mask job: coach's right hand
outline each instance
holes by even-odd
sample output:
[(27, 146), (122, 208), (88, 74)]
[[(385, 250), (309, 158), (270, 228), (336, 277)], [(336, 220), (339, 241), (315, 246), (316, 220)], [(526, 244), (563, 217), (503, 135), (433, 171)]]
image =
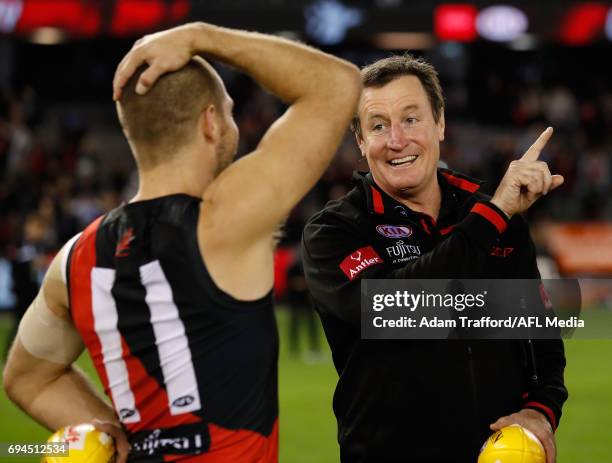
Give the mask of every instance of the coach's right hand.
[(538, 160), (541, 152), (553, 133), (552, 127), (548, 127), (520, 159), (511, 162), (491, 201), (509, 216), (526, 211), (539, 197), (546, 194), (563, 184), (564, 178), (560, 175), (552, 175), (546, 162)]

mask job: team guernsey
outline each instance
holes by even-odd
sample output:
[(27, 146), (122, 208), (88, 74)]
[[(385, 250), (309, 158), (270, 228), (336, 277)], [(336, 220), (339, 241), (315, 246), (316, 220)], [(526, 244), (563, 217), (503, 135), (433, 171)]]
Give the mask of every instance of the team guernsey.
[(90, 354), (106, 392), (127, 432), (132, 448), (129, 461), (151, 463), (177, 461), (183, 463), (273, 463), (278, 461), (278, 423), (277, 372), (278, 340), (271, 293), (257, 301), (238, 301), (217, 287), (210, 276), (198, 245), (197, 227), (201, 204), (198, 198), (178, 194), (123, 205), (90, 224), (72, 247), (67, 264), (68, 283), (72, 318)]

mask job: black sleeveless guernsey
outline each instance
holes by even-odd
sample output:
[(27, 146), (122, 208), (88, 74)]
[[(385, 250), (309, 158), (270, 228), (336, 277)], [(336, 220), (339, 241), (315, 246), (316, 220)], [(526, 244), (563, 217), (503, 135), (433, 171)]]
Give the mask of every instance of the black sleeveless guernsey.
[(277, 376), (278, 338), (271, 293), (256, 301), (239, 301), (219, 289), (212, 280), (198, 246), (197, 233), (201, 199), (177, 194), (123, 205), (91, 223), (77, 240), (70, 251), (67, 268), (71, 315), (90, 355), (107, 394), (129, 437), (132, 447), (129, 462), (234, 463), (275, 463), (278, 459), (278, 419)]

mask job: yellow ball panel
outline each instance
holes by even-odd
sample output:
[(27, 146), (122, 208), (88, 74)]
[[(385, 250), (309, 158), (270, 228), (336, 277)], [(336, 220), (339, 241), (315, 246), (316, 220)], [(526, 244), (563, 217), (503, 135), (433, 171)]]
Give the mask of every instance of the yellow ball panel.
[(478, 463), (545, 463), (546, 459), (544, 450), (541, 444), (532, 433), (518, 425), (511, 425), (496, 432), (488, 438), (482, 448), (478, 459)]
[(95, 429), (93, 425), (86, 423), (72, 426), (68, 426), (57, 431), (48, 439), (47, 443), (53, 443), (68, 442), (69, 446), (69, 456), (65, 457), (53, 456), (44, 456), (40, 463), (112, 463), (115, 459), (115, 450), (112, 438), (108, 435)]

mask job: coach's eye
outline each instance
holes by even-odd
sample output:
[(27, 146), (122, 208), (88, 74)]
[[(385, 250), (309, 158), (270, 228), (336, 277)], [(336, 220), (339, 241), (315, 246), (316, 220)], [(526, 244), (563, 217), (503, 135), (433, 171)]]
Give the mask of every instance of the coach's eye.
[(373, 125), (371, 130), (374, 131), (379, 131), (383, 129), (384, 127), (385, 126), (381, 123)]

